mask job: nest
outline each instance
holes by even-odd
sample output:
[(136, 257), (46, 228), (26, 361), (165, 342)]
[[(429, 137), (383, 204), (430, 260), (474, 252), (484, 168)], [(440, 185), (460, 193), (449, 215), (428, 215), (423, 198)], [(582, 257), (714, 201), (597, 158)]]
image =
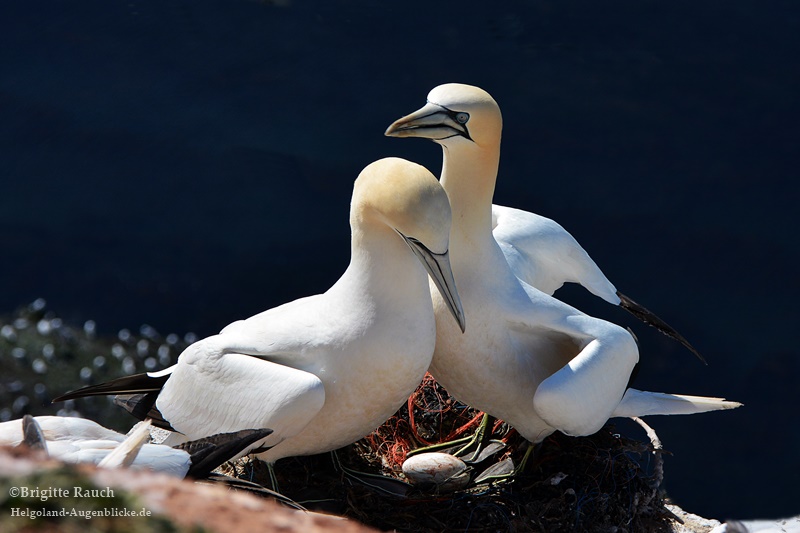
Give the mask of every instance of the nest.
[[(274, 470), (281, 492), (308, 509), (344, 515), (379, 529), (407, 532), (480, 532), (671, 531), (670, 522), (676, 518), (666, 509), (664, 496), (659, 490), (662, 475), (658, 440), (642, 442), (620, 436), (610, 425), (590, 437), (575, 438), (556, 433), (537, 446), (524, 471), (509, 479), (471, 484), (462, 490), (440, 494), (434, 487), (427, 490), (406, 485), (400, 465), (412, 449), (472, 434), (479, 424), (483, 414), (455, 401), (430, 375), (425, 380), (403, 408), (373, 433), (336, 453), (284, 459), (276, 463)], [(501, 451), (472, 466), (475, 475), (509, 458), (518, 465), (529, 444), (507, 425), (497, 421), (493, 428), (492, 439), (506, 444)], [(228, 473), (269, 486), (268, 467), (258, 460), (244, 459), (229, 469)]]

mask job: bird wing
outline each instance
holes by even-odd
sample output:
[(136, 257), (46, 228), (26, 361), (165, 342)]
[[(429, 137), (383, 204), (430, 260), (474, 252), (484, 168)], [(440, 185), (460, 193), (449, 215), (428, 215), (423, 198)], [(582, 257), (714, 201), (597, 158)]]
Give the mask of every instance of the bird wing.
[[(219, 334), (201, 340), (186, 348), (175, 365), (162, 371), (123, 377), (104, 384), (89, 386), (60, 396), (57, 400), (104, 394), (137, 395), (126, 399), (128, 411), (161, 414), (155, 424), (179, 432), (169, 438), (170, 444), (246, 429), (273, 429), (273, 434), (253, 447), (271, 446), (301, 431), (324, 405), (325, 393), (322, 381), (310, 370), (320, 351), (326, 349), (330, 337), (335, 337), (336, 313), (328, 309), (330, 301), (318, 295), (291, 302), (230, 325)], [(152, 401), (155, 395), (155, 412)]]
[(632, 335), (624, 329), (609, 322), (589, 316), (523, 282), (523, 290), (509, 309), (515, 315), (509, 318), (516, 332), (525, 336), (524, 342), (532, 359), (545, 362), (536, 363), (546, 370), (546, 377), (540, 381), (533, 398), (533, 406), (539, 416), (551, 426), (569, 435), (588, 435), (600, 429), (619, 403), (626, 388), (629, 376), (638, 359), (638, 349)]
[(262, 312), (247, 319), (234, 322), (224, 328), (218, 336), (221, 342), (220, 348), (227, 352), (232, 352), (250, 355), (274, 362), (281, 362), (294, 367), (301, 367), (313, 360), (316, 354), (330, 343), (332, 338), (347, 337), (341, 330), (340, 317), (343, 311), (337, 308), (335, 299), (329, 298), (324, 294), (318, 294), (289, 302)]
[(493, 236), (500, 246), (510, 267), (517, 277), (541, 291), (551, 295), (566, 282), (578, 283), (595, 295), (615, 305), (620, 303), (615, 287), (606, 277), (597, 265), (571, 234), (553, 220), (530, 212), (492, 204)]
[(541, 291), (551, 295), (566, 282), (578, 283), (593, 294), (614, 305), (618, 305), (635, 316), (640, 320), (679, 342), (706, 364), (704, 357), (676, 330), (655, 314), (618, 291), (573, 236), (555, 221), (530, 212), (492, 204), (493, 235), (513, 272), (521, 280)]
[(138, 469), (146, 469), (167, 474), (174, 477), (183, 478), (189, 470), (191, 466), (190, 456), (187, 452), (164, 445), (160, 444), (152, 444), (146, 443), (141, 448), (131, 464), (131, 468)]
[(318, 295), (291, 302), (230, 325), (219, 334), (199, 341), (185, 350), (156, 400), (156, 406), (166, 420), (188, 439), (196, 439), (215, 434), (254, 428), (269, 428), (274, 432), (260, 444), (272, 446), (300, 432), (317, 414), (325, 403), (325, 391), (322, 381), (313, 371), (322, 351), (329, 349), (329, 339), (336, 336), (336, 320), (329, 317), (336, 314), (326, 310), (328, 300)]
[(126, 438), (122, 434), (107, 428), (92, 420), (84, 418), (56, 416), (39, 416), (35, 418), (39, 422), (48, 441), (60, 439), (64, 438), (68, 439), (76, 437), (87, 439), (107, 440), (120, 442)]
[(184, 352), (156, 401), (156, 406), (170, 425), (189, 439), (197, 439), (215, 434), (254, 428), (270, 428), (274, 433), (261, 443), (271, 446), (301, 431), (324, 405), (325, 393), (323, 383), (315, 374), (273, 362), (257, 354), (219, 352), (207, 347), (214, 344), (214, 336)]
[(190, 456), (191, 466), (185, 474), (188, 478), (205, 479), (218, 467), (223, 463), (236, 457), (255, 443), (272, 433), (271, 429), (259, 429), (257, 430), (243, 430), (231, 433), (224, 433), (185, 443), (175, 448), (187, 452)]
[(85, 439), (77, 437), (72, 439), (64, 438), (60, 440), (52, 441), (48, 441), (48, 449), (50, 456), (64, 462), (71, 463), (88, 463), (97, 464), (103, 459), (115, 448), (121, 443), (115, 440), (95, 439)]

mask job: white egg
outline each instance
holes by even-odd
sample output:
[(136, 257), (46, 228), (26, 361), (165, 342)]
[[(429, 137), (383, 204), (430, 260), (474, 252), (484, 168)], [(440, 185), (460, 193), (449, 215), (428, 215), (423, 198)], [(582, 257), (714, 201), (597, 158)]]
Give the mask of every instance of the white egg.
[(457, 457), (444, 453), (432, 452), (418, 454), (407, 459), (402, 466), (402, 470), (409, 482), (415, 485), (433, 485), (440, 491), (452, 491), (466, 487), (470, 479), (470, 472), (466, 464)]

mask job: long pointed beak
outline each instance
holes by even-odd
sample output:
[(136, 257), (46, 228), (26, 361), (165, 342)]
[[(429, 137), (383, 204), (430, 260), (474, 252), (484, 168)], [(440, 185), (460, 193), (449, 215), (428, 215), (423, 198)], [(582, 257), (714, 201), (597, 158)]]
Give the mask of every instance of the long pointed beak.
[(443, 298), (449, 310), (457, 322), (462, 332), (465, 332), (465, 318), (463, 308), (456, 287), (449, 259), (449, 251), (442, 254), (434, 253), (417, 240), (406, 236), (398, 232), (424, 266)]
[(439, 105), (429, 103), (420, 109), (396, 121), (387, 128), (384, 135), (394, 137), (417, 137), (440, 140), (456, 136), (470, 137), (464, 125), (453, 119), (450, 112)]

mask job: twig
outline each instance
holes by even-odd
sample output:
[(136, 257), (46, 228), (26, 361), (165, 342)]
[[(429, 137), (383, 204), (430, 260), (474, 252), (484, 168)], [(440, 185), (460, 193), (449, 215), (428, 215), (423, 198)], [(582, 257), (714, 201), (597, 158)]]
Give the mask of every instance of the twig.
[(663, 449), (662, 444), (655, 431), (641, 419), (637, 417), (631, 417), (631, 419), (642, 427), (645, 431), (652, 444), (655, 464), (654, 471), (654, 480), (649, 483), (652, 493), (644, 502), (644, 506), (648, 506), (655, 497), (660, 486), (663, 481), (663, 459), (661, 453)]

